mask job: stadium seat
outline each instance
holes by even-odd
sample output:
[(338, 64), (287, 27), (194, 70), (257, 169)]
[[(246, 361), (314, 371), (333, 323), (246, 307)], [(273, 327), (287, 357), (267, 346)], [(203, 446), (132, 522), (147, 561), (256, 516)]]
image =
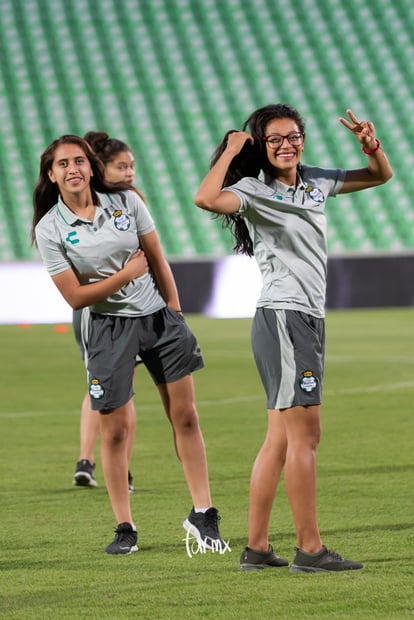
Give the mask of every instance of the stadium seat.
[(121, 0), (70, 0), (29, 0), (25, 3), (3, 0), (0, 21), (0, 85), (2, 132), (0, 138), (1, 239), (0, 260), (18, 260), (38, 257), (29, 243), (32, 193), (38, 172), (39, 156), (52, 139), (64, 133), (84, 134), (87, 130), (102, 130), (129, 143), (137, 159), (137, 183), (145, 194), (168, 258), (191, 259), (222, 256), (231, 253), (232, 239), (219, 220), (197, 210), (192, 203), (194, 193), (209, 164), (212, 153), (227, 129), (239, 128), (253, 108), (283, 100), (297, 107), (307, 121), (307, 140), (303, 161), (327, 166), (350, 168), (365, 166), (366, 159), (353, 138), (337, 120), (350, 106), (358, 116), (372, 118), (396, 173), (394, 180), (378, 190), (340, 197), (329, 204), (329, 249), (331, 253), (407, 251), (414, 248), (412, 116), (413, 44), (414, 14), (409, 2), (346, 0), (266, 0), (222, 2), (218, 0)]

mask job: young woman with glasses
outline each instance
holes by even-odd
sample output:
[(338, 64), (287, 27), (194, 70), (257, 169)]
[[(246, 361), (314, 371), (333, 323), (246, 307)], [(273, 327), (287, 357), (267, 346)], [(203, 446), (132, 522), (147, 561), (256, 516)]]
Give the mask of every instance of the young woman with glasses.
[(324, 366), (325, 333), (324, 324), (327, 257), (325, 204), (328, 197), (370, 188), (388, 182), (393, 173), (370, 121), (358, 121), (351, 110), (347, 111), (348, 119), (340, 118), (340, 122), (355, 135), (368, 159), (365, 166), (355, 170), (331, 169), (303, 164), (301, 160), (305, 146), (305, 124), (299, 113), (288, 104), (275, 104), (258, 109), (250, 115), (241, 131), (229, 131), (213, 157), (210, 170), (202, 182), (195, 197), (195, 204), (202, 209), (221, 215), (233, 232), (236, 241), (235, 250), (255, 257), (262, 275), (263, 285), (252, 326), (251, 340), (256, 364), (267, 395), (268, 425), (266, 437), (253, 465), (250, 486), (248, 545), (241, 554), (240, 569), (249, 570), (287, 566), (289, 562), (275, 553), (269, 542), (269, 523), (275, 495), (282, 471), (296, 531), (297, 542), (296, 552), (290, 571), (296, 572), (338, 571), (364, 568), (361, 563), (345, 559), (322, 544), (316, 513), (316, 449), (320, 439), (320, 412)]

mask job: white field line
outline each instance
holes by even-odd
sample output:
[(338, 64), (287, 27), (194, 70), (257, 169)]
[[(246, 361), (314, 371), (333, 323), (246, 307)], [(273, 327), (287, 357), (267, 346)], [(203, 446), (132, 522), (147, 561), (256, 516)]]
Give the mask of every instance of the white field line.
[[(362, 387), (348, 388), (337, 390), (324, 390), (324, 396), (331, 396), (362, 394), (396, 391), (405, 389), (414, 388), (414, 380), (407, 382), (403, 382), (375, 385)], [(222, 399), (198, 400), (197, 403), (198, 408), (224, 405), (228, 405), (251, 402), (260, 402), (265, 403), (265, 398), (264, 393), (259, 395), (232, 397)], [(0, 419), (35, 417), (52, 417), (56, 415), (56, 412), (4, 412), (0, 414)], [(160, 409), (162, 407), (161, 403), (151, 403), (145, 404), (138, 401), (136, 406), (139, 415), (139, 409), (152, 410)], [(57, 415), (80, 415), (80, 411), (72, 411), (61, 412)]]

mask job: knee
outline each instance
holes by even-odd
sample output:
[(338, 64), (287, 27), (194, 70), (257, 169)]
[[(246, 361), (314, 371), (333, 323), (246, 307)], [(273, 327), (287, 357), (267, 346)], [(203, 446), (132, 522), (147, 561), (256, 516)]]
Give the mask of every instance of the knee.
[(316, 450), (320, 442), (321, 436), (321, 434), (320, 429), (319, 431), (313, 434), (309, 439), (311, 449)]
[(315, 452), (320, 442), (321, 437), (321, 433), (320, 428), (316, 427), (311, 428), (305, 433), (301, 433), (296, 436), (290, 436), (288, 443), (288, 449), (293, 450), (291, 449), (297, 450), (300, 452), (307, 451), (311, 451)]
[(128, 433), (126, 428), (120, 428), (122, 429), (117, 429), (112, 432), (110, 436), (110, 440), (112, 444), (116, 445), (120, 445), (121, 444), (126, 443)]
[(125, 420), (117, 420), (115, 423), (115, 418), (110, 419), (103, 415), (101, 418), (100, 432), (101, 430), (101, 438), (104, 443), (112, 445), (119, 445), (126, 442), (128, 436), (129, 428), (128, 422)]
[(320, 442), (321, 438), (321, 428), (319, 424), (313, 426), (308, 435), (307, 440), (310, 448), (314, 450), (316, 450)]
[(118, 428), (105, 431), (101, 433), (101, 437), (102, 441), (108, 445), (117, 446), (121, 445), (126, 443), (127, 437), (127, 429), (123, 427), (122, 428)]
[(171, 418), (174, 429), (181, 432), (186, 433), (190, 433), (199, 428), (199, 421), (197, 412), (194, 406), (190, 406), (192, 407), (187, 407), (171, 412)]
[(309, 420), (309, 424), (305, 427), (304, 431), (304, 438), (308, 445), (311, 449), (316, 450), (320, 442), (321, 438), (321, 423), (319, 415), (314, 417)]

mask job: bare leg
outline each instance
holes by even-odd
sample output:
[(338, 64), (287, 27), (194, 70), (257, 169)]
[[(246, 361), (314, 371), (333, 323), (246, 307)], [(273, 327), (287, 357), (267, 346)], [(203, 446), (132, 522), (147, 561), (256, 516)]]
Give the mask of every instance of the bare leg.
[(271, 512), (277, 488), (285, 461), (287, 443), (285, 426), (282, 413), (274, 410), (268, 410), (268, 428), (264, 442), (255, 460), (252, 470), (250, 482), (249, 507), (249, 529), (248, 546), (253, 549), (267, 551), (269, 544), (268, 535)]
[[(99, 412), (95, 411), (90, 408), (90, 397), (87, 392), (82, 402), (80, 426), (80, 453), (79, 460), (87, 459), (92, 465), (95, 461), (94, 456), (94, 449), (100, 431)], [(127, 447), (128, 463), (132, 455), (135, 439), (136, 423), (136, 412), (134, 402), (132, 398), (127, 404), (130, 412), (130, 422), (128, 436), (128, 449)]]
[[(130, 422), (128, 435), (127, 448), (127, 452), (128, 464), (131, 459), (135, 441), (136, 427), (136, 411), (134, 402), (133, 397), (127, 404), (130, 411)], [(134, 381), (137, 373), (137, 366), (135, 366), (134, 373)]]
[(90, 407), (90, 397), (88, 391), (84, 397), (81, 408), (80, 429), (80, 453), (79, 460), (87, 459), (92, 465), (95, 461), (94, 456), (94, 448), (99, 432), (99, 418), (100, 416), (98, 411), (93, 411)]
[(283, 412), (285, 422), (288, 445), (285, 468), (285, 485), (291, 508), (297, 536), (297, 546), (307, 552), (318, 552), (322, 546), (317, 520), (316, 497), (316, 449), (320, 439), (320, 406), (311, 406), (309, 407), (295, 407)]
[(130, 497), (128, 487), (128, 468), (127, 449), (130, 419), (131, 417), (129, 403), (119, 408), (115, 409), (110, 413), (100, 415), (101, 445), (101, 458), (103, 471), (106, 485), (115, 517), (118, 524), (124, 522), (133, 523), (132, 518), (130, 504)]
[(136, 425), (136, 411), (134, 401), (132, 398), (127, 404), (129, 412), (129, 428), (127, 442), (127, 458), (129, 463), (131, 459), (134, 445), (135, 441)]
[(175, 382), (158, 385), (164, 407), (173, 429), (175, 447), (177, 455), (182, 464), (186, 481), (195, 507), (208, 507), (212, 506), (209, 483), (207, 459), (204, 441), (199, 424), (198, 414), (196, 409), (193, 379), (190, 374)]

